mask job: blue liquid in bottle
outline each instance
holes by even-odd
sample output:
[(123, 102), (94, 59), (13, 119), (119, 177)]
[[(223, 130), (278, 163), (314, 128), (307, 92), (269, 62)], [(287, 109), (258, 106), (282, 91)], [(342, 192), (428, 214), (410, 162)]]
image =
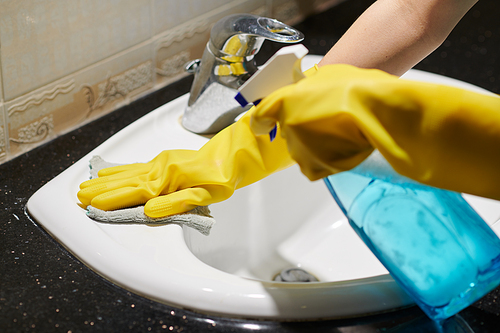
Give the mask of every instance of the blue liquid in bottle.
[(402, 288), (406, 290), (429, 317), (437, 321), (445, 319), (457, 313), (479, 299), (500, 284), (500, 240), (484, 221), (463, 198), (459, 193), (439, 189), (423, 185), (395, 173), (386, 161), (376, 152), (358, 167), (352, 170), (327, 177), (325, 181), (335, 199), (348, 218), (351, 225), (365, 243), (387, 269)]

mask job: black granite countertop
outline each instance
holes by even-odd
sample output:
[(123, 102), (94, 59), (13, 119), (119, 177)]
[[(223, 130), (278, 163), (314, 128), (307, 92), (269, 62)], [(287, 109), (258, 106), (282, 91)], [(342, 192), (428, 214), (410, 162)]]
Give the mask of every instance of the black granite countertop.
[[(157, 303), (129, 292), (111, 283), (89, 269), (54, 240), (25, 213), (25, 205), (30, 196), (43, 185), (119, 130), (152, 110), (188, 91), (192, 80), (188, 77), (90, 124), (61, 137), (0, 166), (0, 332), (78, 332), (93, 331), (116, 332), (132, 331), (139, 332), (240, 332), (250, 331), (271, 332), (439, 332), (417, 307), (359, 318), (310, 322), (282, 322), (233, 319), (199, 314)], [(463, 80), (495, 92), (500, 93), (500, 26), (500, 3), (496, 0), (481, 0), (465, 17), (439, 49), (419, 64), (416, 68)], [(306, 34), (305, 44), (313, 54), (325, 54), (362, 11), (374, 1), (362, 0), (350, 0), (295, 26)], [(462, 312), (448, 324), (448, 331), (467, 332), (464, 328), (467, 324), (473, 332), (500, 332), (500, 307), (497, 299), (500, 295), (499, 287)], [(266, 41), (261, 56), (272, 54), (278, 47)]]

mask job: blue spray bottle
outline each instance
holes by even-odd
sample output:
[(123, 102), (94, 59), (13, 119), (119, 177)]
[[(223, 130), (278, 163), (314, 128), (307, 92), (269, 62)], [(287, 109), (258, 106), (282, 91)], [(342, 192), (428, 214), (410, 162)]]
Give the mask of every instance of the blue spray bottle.
[(479, 299), (500, 284), (500, 239), (459, 193), (439, 189), (423, 185), (396, 173), (379, 152), (375, 151), (367, 160), (354, 169), (324, 178), (327, 186), (338, 204), (348, 218), (350, 224), (399, 284), (431, 319), (441, 321), (457, 313)]

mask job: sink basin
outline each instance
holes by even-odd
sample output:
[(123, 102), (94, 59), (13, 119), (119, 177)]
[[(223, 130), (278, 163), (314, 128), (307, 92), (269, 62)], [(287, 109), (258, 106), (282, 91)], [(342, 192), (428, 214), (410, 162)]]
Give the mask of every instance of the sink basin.
[[(101, 155), (107, 162), (130, 163), (149, 160), (165, 149), (199, 149), (208, 139), (183, 129), (179, 121), (189, 96), (185, 95), (151, 112), (125, 128), (44, 186), (29, 199), (27, 209), (32, 218), (87, 266), (108, 280), (126, 289), (156, 301), (200, 312), (235, 317), (288, 320), (348, 317), (386, 311), (412, 304), (412, 300), (401, 290), (383, 267), (356, 235), (322, 182), (309, 182), (295, 166), (247, 187), (239, 190), (227, 201), (209, 206), (217, 222), (209, 236), (204, 236), (194, 230), (174, 224), (157, 226), (127, 224), (123, 225), (99, 223), (89, 219), (77, 203), (76, 194), (80, 183), (88, 178), (88, 163), (93, 155)], [(495, 223), (500, 217), (500, 202), (471, 196), (465, 198), (494, 229), (498, 229)], [(300, 267), (316, 277), (320, 282), (300, 283), (273, 282), (273, 277), (284, 268)], [(483, 90), (465, 83), (436, 75), (412, 70), (405, 75), (411, 79), (445, 83), (479, 91)], [(307, 68), (320, 60), (319, 56), (307, 56), (302, 65)]]

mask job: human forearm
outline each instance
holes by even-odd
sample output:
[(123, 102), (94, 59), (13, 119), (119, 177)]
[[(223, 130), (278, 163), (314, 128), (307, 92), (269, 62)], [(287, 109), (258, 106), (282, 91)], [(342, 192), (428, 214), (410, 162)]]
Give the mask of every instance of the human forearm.
[(377, 68), (395, 75), (401, 75), (420, 61), (433, 51), (441, 44), (467, 11), (475, 4), (478, 0), (378, 0), (364, 12), (337, 43), (332, 48), (318, 65), (344, 63), (363, 68)]

